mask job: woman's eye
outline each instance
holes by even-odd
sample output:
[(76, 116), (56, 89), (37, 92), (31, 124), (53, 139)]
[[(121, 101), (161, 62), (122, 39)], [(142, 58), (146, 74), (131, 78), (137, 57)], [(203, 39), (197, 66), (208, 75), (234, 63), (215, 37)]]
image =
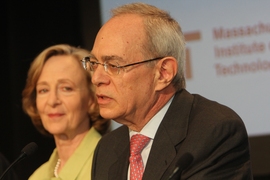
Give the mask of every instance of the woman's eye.
[(39, 93), (37, 94), (43, 94), (49, 91), (46, 89), (40, 89), (36, 91)]
[(73, 90), (71, 87), (63, 87), (62, 90), (66, 92), (69, 92)]

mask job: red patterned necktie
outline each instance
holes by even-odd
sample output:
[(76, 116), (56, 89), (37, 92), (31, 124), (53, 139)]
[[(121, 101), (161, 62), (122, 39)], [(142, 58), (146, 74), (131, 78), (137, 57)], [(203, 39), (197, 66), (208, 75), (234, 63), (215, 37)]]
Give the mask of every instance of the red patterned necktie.
[(130, 146), (130, 153), (131, 155), (129, 159), (130, 163), (130, 180), (141, 180), (143, 175), (144, 169), (143, 160), (142, 162), (141, 152), (150, 140), (150, 138), (140, 134), (136, 134), (131, 137)]

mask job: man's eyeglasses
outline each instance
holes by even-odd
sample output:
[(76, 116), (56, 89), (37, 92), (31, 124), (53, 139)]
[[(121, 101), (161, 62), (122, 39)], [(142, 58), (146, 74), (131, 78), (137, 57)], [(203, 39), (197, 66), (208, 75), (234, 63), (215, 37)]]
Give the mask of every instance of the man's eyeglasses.
[(86, 56), (88, 57), (84, 57), (81, 61), (84, 68), (84, 69), (88, 70), (88, 64), (89, 66), (89, 70), (93, 72), (97, 69), (98, 65), (102, 65), (104, 68), (105, 72), (106, 72), (111, 75), (116, 75), (120, 73), (120, 69), (130, 66), (131, 66), (135, 65), (149, 62), (157, 60), (164, 58), (165, 57), (159, 57), (147, 60), (137, 62), (128, 64), (121, 66), (117, 63), (113, 64), (106, 61), (104, 63), (96, 62), (98, 61), (93, 61), (91, 60), (91, 56)]

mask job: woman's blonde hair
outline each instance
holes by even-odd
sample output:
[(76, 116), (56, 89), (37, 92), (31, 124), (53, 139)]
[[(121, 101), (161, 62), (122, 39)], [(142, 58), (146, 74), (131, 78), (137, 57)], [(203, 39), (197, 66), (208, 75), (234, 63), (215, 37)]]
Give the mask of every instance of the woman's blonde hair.
[[(28, 74), (25, 87), (22, 93), (22, 99), (23, 109), (31, 118), (32, 122), (39, 132), (45, 135), (51, 135), (44, 127), (41, 120), (40, 116), (37, 110), (36, 103), (36, 85), (41, 73), (45, 63), (50, 57), (60, 55), (66, 55), (71, 56), (79, 61), (90, 53), (86, 49), (78, 48), (65, 44), (58, 44), (60, 45), (55, 45), (47, 48), (40, 53), (34, 60), (31, 64)], [(94, 92), (94, 87), (91, 81), (91, 76), (89, 72), (85, 71), (84, 70), (88, 86), (89, 93), (94, 100), (94, 106), (90, 109), (89, 107), (88, 113), (90, 122), (90, 126), (92, 126), (102, 134), (105, 134), (108, 130), (110, 121), (102, 118), (99, 113), (99, 109)], [(83, 71), (83, 66), (82, 69)]]

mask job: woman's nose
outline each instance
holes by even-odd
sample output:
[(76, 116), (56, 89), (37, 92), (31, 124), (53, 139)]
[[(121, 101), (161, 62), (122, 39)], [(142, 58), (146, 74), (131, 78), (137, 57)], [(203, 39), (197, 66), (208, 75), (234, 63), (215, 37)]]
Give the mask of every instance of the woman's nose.
[(58, 91), (51, 91), (48, 97), (48, 101), (47, 101), (49, 105), (53, 107), (61, 103), (60, 98), (59, 100), (59, 96), (57, 92)]

